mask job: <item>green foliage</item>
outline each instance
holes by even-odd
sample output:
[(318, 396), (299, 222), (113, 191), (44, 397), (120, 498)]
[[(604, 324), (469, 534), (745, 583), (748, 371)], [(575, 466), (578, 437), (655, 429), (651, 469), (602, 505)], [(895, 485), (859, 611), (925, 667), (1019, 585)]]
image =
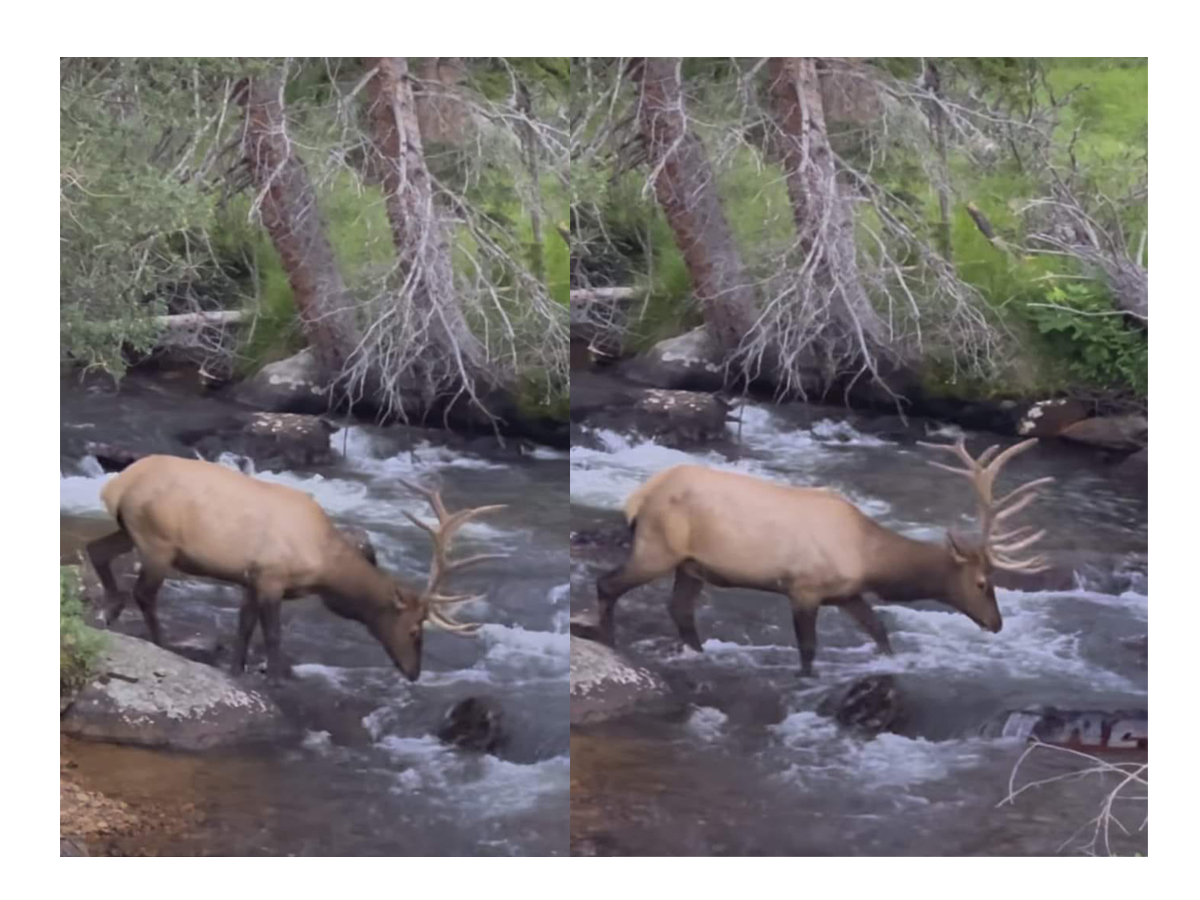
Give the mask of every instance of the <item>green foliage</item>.
[(1148, 340), (1145, 332), (1126, 323), (1124, 315), (1114, 314), (1113, 299), (1093, 282), (1069, 282), (1051, 288), (1046, 294), (1045, 305), (1027, 305), (1026, 309), (1050, 353), (1064, 361), (1069, 372), (1084, 384), (1099, 388), (1131, 393), (1135, 398), (1145, 401), (1148, 393)]
[(213, 149), (211, 132), (206, 140), (198, 122), (209, 114), (208, 99), (223, 92), (230, 70), (230, 60), (162, 58), (64, 58), (61, 62), (60, 125), (60, 357), (104, 369), (119, 377), (124, 372), (123, 346), (142, 352), (152, 348), (157, 331), (146, 322), (146, 315), (164, 312), (163, 286), (219, 282), (222, 278), (204, 244), (215, 213), (215, 201), (198, 181), (185, 176)]
[(97, 656), (103, 645), (103, 638), (100, 633), (86, 625), (83, 620), (83, 606), (80, 596), (79, 575), (74, 567), (60, 565), (60, 693), (66, 694), (82, 686), (90, 675)]

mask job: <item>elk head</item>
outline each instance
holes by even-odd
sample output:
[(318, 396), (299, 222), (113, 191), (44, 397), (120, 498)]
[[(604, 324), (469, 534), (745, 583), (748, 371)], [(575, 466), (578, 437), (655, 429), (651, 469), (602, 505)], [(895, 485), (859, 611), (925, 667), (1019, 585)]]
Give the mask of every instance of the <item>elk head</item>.
[(451, 573), (483, 561), (502, 558), (504, 554), (481, 554), (454, 561), (447, 558), (455, 534), (465, 523), (477, 516), (504, 508), (501, 504), (467, 509), (451, 514), (447, 510), (438, 491), (401, 481), (409, 489), (426, 497), (439, 520), (436, 525), (428, 523), (405, 511), (404, 515), (431, 536), (433, 543), (433, 556), (426, 586), (420, 592), (397, 584), (392, 605), (384, 611), (374, 630), (395, 664), (410, 681), (416, 681), (421, 673), (423, 630), (426, 622), (452, 633), (466, 636), (476, 632), (481, 624), (455, 621), (447, 611), (453, 606), (483, 598), (482, 594), (475, 595), (465, 594), (452, 595), (441, 593), (443, 583)]
[(965, 450), (965, 438), (960, 437), (953, 445), (922, 443), (923, 446), (951, 452), (966, 464), (964, 469), (933, 462), (929, 465), (966, 477), (974, 487), (979, 507), (981, 537), (973, 543), (951, 532), (946, 533), (947, 546), (954, 568), (945, 600), (983, 628), (996, 633), (1002, 629), (1002, 618), (996, 601), (992, 575), (994, 570), (1035, 573), (1047, 570), (1045, 555), (1016, 560), (1011, 554), (1029, 547), (1045, 535), (1044, 529), (1031, 534), (1032, 526), (1025, 526), (996, 534), (996, 525), (1010, 518), (1030, 504), (1037, 497), (1037, 488), (1054, 481), (1052, 477), (1040, 478), (1021, 485), (996, 501), (993, 497), (993, 487), (997, 474), (1008, 461), (1037, 443), (1036, 437), (1016, 444), (998, 454), (999, 445), (993, 445), (975, 459)]

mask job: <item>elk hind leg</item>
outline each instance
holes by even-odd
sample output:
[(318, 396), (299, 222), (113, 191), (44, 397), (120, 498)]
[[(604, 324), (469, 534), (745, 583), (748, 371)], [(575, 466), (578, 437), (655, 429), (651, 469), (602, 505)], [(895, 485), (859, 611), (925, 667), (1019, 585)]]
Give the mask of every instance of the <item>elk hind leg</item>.
[(278, 680), (291, 674), (289, 666), (284, 662), (281, 647), (281, 614), (283, 591), (282, 587), (262, 585), (256, 588), (259, 621), (262, 629), (267, 659), (267, 675), (269, 679)]
[(597, 581), (597, 593), (599, 609), (599, 640), (612, 647), (615, 643), (615, 606), (621, 596), (633, 589), (661, 577), (677, 567), (680, 560), (657, 539), (648, 539), (641, 533), (636, 533), (633, 549), (628, 559), (620, 566), (602, 575)]
[(684, 565), (675, 569), (675, 579), (669, 606), (669, 611), (684, 644), (701, 653), (702, 647), (695, 624), (695, 602), (703, 587), (704, 581), (685, 571)]
[(103, 586), (105, 597), (104, 620), (106, 625), (110, 625), (118, 619), (126, 603), (127, 595), (120, 591), (111, 567), (114, 559), (134, 549), (134, 544), (128, 533), (123, 529), (88, 543), (85, 548), (87, 555)]
[(166, 574), (166, 570), (153, 566), (143, 558), (143, 565), (134, 589), (134, 597), (141, 611), (152, 642), (159, 646), (163, 646), (162, 634), (157, 615), (157, 596)]
[(257, 593), (253, 587), (247, 587), (244, 592), (242, 604), (239, 610), (238, 631), (233, 651), (231, 670), (234, 675), (241, 675), (244, 671), (250, 642), (260, 619), (259, 607)]

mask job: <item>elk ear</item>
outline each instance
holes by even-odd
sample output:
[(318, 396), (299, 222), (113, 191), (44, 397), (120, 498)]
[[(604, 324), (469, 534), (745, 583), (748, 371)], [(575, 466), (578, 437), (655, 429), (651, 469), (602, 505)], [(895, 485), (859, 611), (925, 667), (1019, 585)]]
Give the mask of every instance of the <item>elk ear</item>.
[(951, 531), (947, 531), (946, 536), (946, 545), (950, 552), (953, 560), (956, 564), (960, 565), (967, 564), (969, 557), (968, 551), (965, 549), (963, 540)]

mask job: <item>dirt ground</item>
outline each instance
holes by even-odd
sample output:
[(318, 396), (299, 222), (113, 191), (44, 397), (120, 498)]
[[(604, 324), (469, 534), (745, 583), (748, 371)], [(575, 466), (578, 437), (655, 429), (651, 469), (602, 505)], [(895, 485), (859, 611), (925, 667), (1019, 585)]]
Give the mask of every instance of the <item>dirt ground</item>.
[(63, 737), (60, 741), (60, 856), (160, 856), (157, 846), (163, 839), (197, 823), (199, 815), (193, 803), (167, 804), (142, 801), (130, 802), (97, 790), (80, 768), (78, 758), (88, 753), (88, 746)]

